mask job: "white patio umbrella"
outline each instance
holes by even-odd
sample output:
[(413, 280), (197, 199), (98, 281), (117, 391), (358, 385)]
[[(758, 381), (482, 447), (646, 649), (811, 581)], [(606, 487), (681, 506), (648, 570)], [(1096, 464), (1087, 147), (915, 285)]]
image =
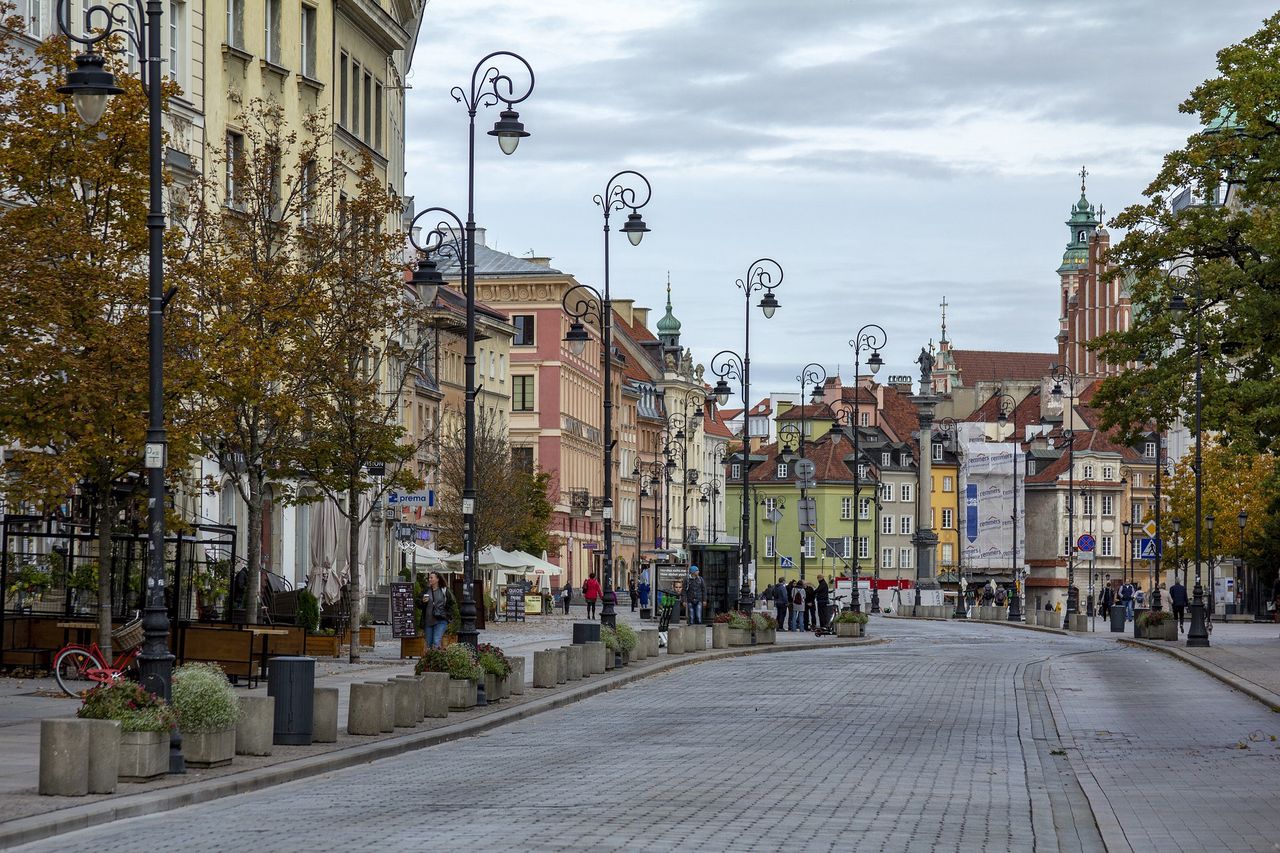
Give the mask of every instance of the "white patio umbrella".
[(330, 604), (337, 601), (340, 595), (342, 580), (337, 569), (338, 547), (340, 536), (339, 523), (340, 515), (335, 505), (327, 499), (317, 503), (310, 514), (310, 552), (311, 567), (306, 586), (322, 604)]
[(549, 576), (559, 576), (562, 572), (562, 568), (542, 558), (527, 553), (522, 551), (516, 551), (512, 553), (528, 561), (528, 567), (526, 570), (526, 574)]

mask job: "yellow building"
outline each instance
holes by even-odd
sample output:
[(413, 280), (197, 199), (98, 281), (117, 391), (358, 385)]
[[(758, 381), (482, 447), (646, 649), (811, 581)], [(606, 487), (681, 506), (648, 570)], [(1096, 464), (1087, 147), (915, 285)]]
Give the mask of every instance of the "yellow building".
[(933, 457), (931, 469), (931, 526), (938, 538), (936, 564), (939, 575), (958, 571), (961, 561), (960, 524), (963, 517), (959, 484), (959, 465), (955, 453), (935, 436), (932, 446)]

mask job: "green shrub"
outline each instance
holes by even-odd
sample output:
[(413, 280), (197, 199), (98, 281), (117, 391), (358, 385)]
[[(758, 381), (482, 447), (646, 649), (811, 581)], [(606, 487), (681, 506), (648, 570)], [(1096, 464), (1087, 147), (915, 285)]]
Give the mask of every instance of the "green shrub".
[(484, 671), (477, 660), (475, 652), (469, 645), (462, 643), (455, 643), (444, 649), (428, 649), (415, 668), (416, 673), (431, 672), (444, 672), (454, 679), (480, 681), (483, 677)]
[(835, 621), (838, 624), (860, 624), (865, 625), (869, 620), (868, 614), (850, 610), (846, 610), (836, 616)]
[(1161, 625), (1170, 618), (1171, 613), (1161, 610), (1151, 610), (1140, 615), (1137, 620), (1140, 627), (1156, 627)]
[(221, 731), (234, 727), (239, 720), (241, 711), (234, 689), (219, 666), (207, 663), (188, 663), (175, 669), (173, 675), (172, 702), (181, 722), (180, 728), (185, 732), (208, 732)]
[(635, 649), (638, 642), (638, 636), (634, 630), (629, 625), (619, 622), (614, 630), (618, 645), (622, 651), (628, 654)]
[(735, 629), (752, 630), (754, 626), (751, 615), (736, 610), (730, 612), (728, 622), (729, 627)]
[(302, 627), (309, 633), (315, 633), (320, 624), (320, 610), (319, 603), (314, 595), (307, 588), (300, 589), (297, 596), (296, 617), (297, 624)]
[(777, 622), (775, 618), (767, 614), (761, 613), (754, 613), (751, 617), (757, 631), (768, 630), (775, 630), (777, 627)]
[(360, 627), (369, 627), (374, 624), (374, 620), (371, 614), (366, 611), (360, 614), (359, 621)]
[(478, 648), (480, 665), (485, 672), (500, 678), (508, 676), (512, 670), (510, 660), (506, 657), (501, 648), (491, 644), (480, 644)]
[(177, 715), (172, 707), (134, 682), (126, 680), (120, 680), (94, 688), (84, 695), (83, 703), (76, 713), (78, 717), (86, 719), (120, 720), (122, 731), (129, 732), (169, 731), (177, 721)]
[(601, 639), (609, 651), (618, 652), (620, 648), (618, 636), (615, 630), (605, 625), (601, 625)]

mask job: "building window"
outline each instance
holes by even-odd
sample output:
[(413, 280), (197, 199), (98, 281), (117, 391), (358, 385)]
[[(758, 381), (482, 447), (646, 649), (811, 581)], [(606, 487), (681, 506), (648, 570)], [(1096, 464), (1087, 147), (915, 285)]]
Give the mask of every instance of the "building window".
[(1113, 541), (1113, 536), (1100, 536), (1099, 542), (1100, 556), (1105, 557), (1110, 557), (1114, 556)]
[(847, 559), (852, 557), (852, 536), (844, 536), (842, 539), (842, 544), (841, 557)]
[(1132, 488), (1137, 489), (1142, 487), (1142, 474), (1139, 472), (1135, 472), (1131, 474), (1132, 478)]
[(374, 138), (373, 145), (375, 150), (382, 151), (383, 147), (383, 124), (384, 102), (384, 88), (381, 82), (376, 82), (374, 92), (375, 96), (374, 123)]
[(1144, 443), (1143, 456), (1148, 459), (1156, 459), (1156, 451), (1157, 443), (1154, 441), (1148, 441)]
[(281, 57), (281, 6), (282, 0), (265, 0), (264, 17), (264, 50), (265, 56), (268, 61), (279, 65)]
[(512, 410), (518, 412), (532, 412), (534, 408), (534, 377), (526, 375), (512, 376)]
[(857, 467), (857, 478), (859, 482), (866, 479), (868, 475), (868, 468), (866, 464), (860, 464)]
[(362, 137), (365, 142), (369, 144), (371, 137), (372, 113), (372, 75), (366, 71), (363, 75), (363, 103), (364, 107), (363, 116), (363, 133)]
[(852, 497), (841, 497), (840, 512), (840, 516), (841, 520), (850, 520), (852, 517)]
[(1114, 515), (1114, 496), (1108, 494), (1101, 497), (1101, 503), (1102, 515), (1108, 517)]
[(894, 530), (894, 521), (893, 516), (887, 515), (881, 516), (881, 533), (885, 535), (892, 535)]
[(943, 478), (943, 492), (952, 492), (954, 489), (954, 479), (949, 475), (945, 475)]
[(764, 555), (767, 558), (772, 558), (776, 557), (775, 544), (775, 536), (771, 535), (766, 535), (765, 539), (764, 548), (765, 548)]
[(741, 463), (734, 463), (730, 467), (731, 469), (730, 478), (736, 480), (741, 480)]
[(1102, 480), (1107, 481), (1111, 481), (1113, 478), (1114, 470), (1114, 466), (1105, 465), (1101, 467)]
[(1140, 501), (1135, 501), (1131, 503), (1130, 520), (1135, 523), (1141, 521), (1144, 515), (1144, 504)]
[(870, 519), (871, 499), (867, 497), (859, 497), (858, 518), (863, 520)]
[(943, 447), (941, 443), (934, 443), (932, 446), (932, 461), (941, 461), (943, 457)]
[(903, 483), (900, 488), (901, 500), (904, 502), (911, 502), (913, 499), (913, 484), (909, 483)]
[(803, 553), (805, 557), (810, 559), (816, 557), (816, 545), (814, 536), (807, 534), (803, 538)]
[(899, 560), (900, 568), (907, 569), (911, 569), (913, 562), (913, 552), (911, 548), (899, 548)]
[(863, 536), (858, 539), (858, 557), (860, 560), (869, 558), (870, 554), (870, 542), (868, 537)]
[(43, 39), (48, 33), (49, 29), (49, 8), (57, 0), (27, 0), (26, 6), (19, 0), (17, 10), (23, 19), (25, 34), (37, 40)]
[(894, 495), (895, 493), (892, 484), (882, 484), (880, 487), (880, 497), (882, 501), (889, 502), (894, 501)]
[(186, 58), (188, 47), (185, 34), (186, 16), (186, 4), (177, 0), (171, 0), (168, 10), (169, 64), (169, 78), (181, 86), (185, 85), (186, 79)]
[(534, 448), (527, 446), (516, 446), (511, 449), (512, 459), (513, 464), (517, 469), (528, 472), (532, 472), (534, 465)]
[(341, 52), (339, 62), (339, 97), (338, 120), (339, 126), (348, 127), (349, 72), (348, 70), (349, 60), (347, 53)]
[(238, 178), (244, 167), (244, 138), (242, 134), (232, 131), (227, 131), (225, 145), (226, 183), (225, 187), (227, 204), (233, 206), (239, 203), (241, 198), (241, 192)]
[(1094, 505), (1094, 495), (1090, 492), (1084, 492), (1083, 496), (1082, 514), (1088, 516), (1093, 515), (1095, 510)]
[(895, 556), (895, 549), (891, 547), (882, 548), (881, 559), (881, 568), (894, 568)]
[(788, 475), (788, 467), (787, 463), (778, 463), (776, 467), (776, 471), (775, 475), (776, 479), (785, 479)]
[(1082, 473), (1082, 478), (1085, 480), (1092, 480), (1094, 476), (1094, 469), (1092, 465), (1084, 465)]
[(904, 515), (900, 517), (899, 524), (899, 533), (902, 535), (910, 535), (912, 532), (912, 526), (913, 520), (911, 515)]
[(315, 79), (316, 73), (317, 11), (315, 7), (303, 3), (301, 7), (300, 46), (300, 63), (303, 76)]
[(943, 566), (949, 566), (953, 565), (953, 545), (950, 543), (942, 543), (940, 546), (940, 561)]
[(952, 529), (954, 520), (954, 513), (952, 509), (948, 508), (944, 508), (942, 511), (942, 523), (941, 525), (943, 529)]
[(860, 425), (865, 427), (870, 425), (870, 414), (867, 412), (860, 412), (858, 421)]
[(349, 130), (358, 137), (360, 133), (360, 109), (361, 99), (360, 95), (361, 75), (360, 66), (357, 62), (351, 61), (351, 109)]
[(226, 43), (234, 48), (244, 49), (244, 0), (227, 0), (227, 26)]
[(513, 341), (513, 345), (518, 346), (533, 346), (535, 343), (535, 330), (534, 315), (514, 315), (512, 319), (516, 332)]
[(891, 463), (891, 452), (887, 451), (883, 451), (881, 454), (881, 466), (889, 466)]

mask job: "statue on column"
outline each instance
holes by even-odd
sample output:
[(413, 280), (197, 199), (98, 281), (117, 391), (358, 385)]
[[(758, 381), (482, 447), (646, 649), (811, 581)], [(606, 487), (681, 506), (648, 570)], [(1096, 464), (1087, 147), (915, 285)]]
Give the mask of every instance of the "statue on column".
[(935, 361), (934, 357), (927, 349), (922, 347), (921, 352), (916, 360), (920, 367), (920, 389), (919, 393), (922, 395), (929, 393), (932, 389), (932, 374)]

